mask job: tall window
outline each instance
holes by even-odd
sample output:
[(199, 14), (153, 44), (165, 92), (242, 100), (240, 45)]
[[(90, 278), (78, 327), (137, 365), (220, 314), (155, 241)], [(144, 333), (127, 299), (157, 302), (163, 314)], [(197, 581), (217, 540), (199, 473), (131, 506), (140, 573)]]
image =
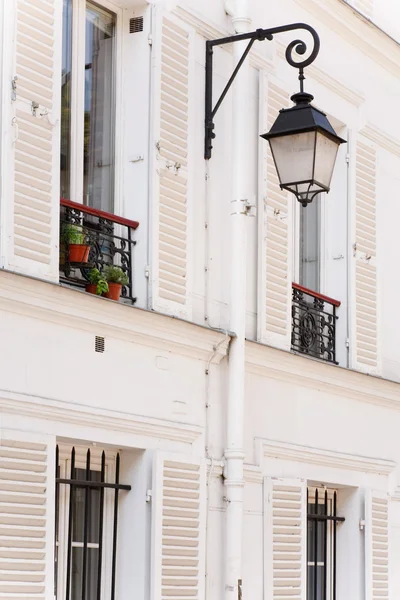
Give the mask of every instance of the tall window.
[(98, 449), (94, 452), (84, 448), (70, 448), (62, 446), (57, 448), (56, 461), (56, 509), (55, 558), (55, 600), (115, 600), (117, 530), (118, 532), (118, 500), (120, 490), (129, 490), (130, 486), (119, 483), (119, 455), (100, 453)]
[(320, 249), (321, 247), (321, 207), (320, 198), (317, 196), (311, 204), (304, 208), (300, 207), (299, 256), (299, 284), (313, 291), (320, 292), (320, 281), (321, 259)]
[(343, 517), (337, 517), (337, 492), (328, 490), (308, 489), (307, 495), (307, 600), (336, 600), (336, 574), (337, 524), (344, 521)]
[(114, 210), (115, 87), (115, 41), (116, 15), (92, 2), (81, 0), (63, 0), (63, 24), (61, 96), (61, 196), (110, 213)]

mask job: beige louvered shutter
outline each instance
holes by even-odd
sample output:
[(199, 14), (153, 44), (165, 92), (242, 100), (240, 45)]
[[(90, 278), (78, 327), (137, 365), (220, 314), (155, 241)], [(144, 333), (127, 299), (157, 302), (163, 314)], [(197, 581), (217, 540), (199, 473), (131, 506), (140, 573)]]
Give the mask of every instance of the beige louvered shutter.
[(7, 261), (8, 267), (21, 272), (54, 280), (58, 280), (59, 165), (60, 159), (59, 147), (61, 43), (62, 2), (55, 0), (17, 0), (16, 5), (15, 69), (15, 91), (12, 99), (14, 140), (11, 148), (13, 168), (12, 185), (14, 201), (8, 236), (10, 243)]
[(160, 9), (155, 9), (156, 15), (153, 48), (154, 58), (153, 129), (153, 152), (152, 229), (151, 247), (152, 251), (151, 280), (152, 309), (184, 317), (190, 317), (189, 270), (190, 253), (188, 232), (189, 224), (189, 204), (190, 186), (189, 175), (191, 167), (190, 139), (190, 115), (191, 109), (190, 94), (193, 65), (191, 59), (191, 32), (184, 24), (169, 14), (160, 14)]
[(34, 600), (49, 600), (54, 598), (53, 575), (54, 518), (54, 461), (47, 445), (18, 434), (9, 436), (3, 435), (0, 441), (0, 570), (2, 574), (0, 581), (0, 599), (5, 600)]
[(366, 600), (387, 600), (389, 597), (389, 500), (387, 494), (368, 490), (366, 491), (365, 509), (365, 578)]
[(265, 600), (306, 600), (306, 537), (307, 533), (306, 506), (307, 491), (306, 482), (300, 479), (289, 479), (265, 478), (264, 483), (264, 558)]
[(203, 462), (183, 456), (158, 453), (155, 458), (153, 469), (152, 512), (152, 525), (151, 600), (202, 600), (204, 596), (205, 556), (205, 508), (206, 503), (205, 488), (205, 467)]
[[(292, 235), (291, 202), (287, 192), (280, 189), (279, 182), (269, 145), (264, 139), (260, 141), (260, 208), (259, 212), (260, 226), (259, 261), (258, 324), (258, 339), (263, 343), (267, 343), (283, 349), (290, 349), (291, 277), (291, 239)], [(266, 75), (260, 74), (260, 133), (264, 133), (269, 130), (276, 118), (280, 109), (288, 106), (288, 97), (285, 91), (266, 79)]]
[(356, 145), (356, 191), (355, 214), (355, 242), (353, 246), (353, 252), (355, 259), (355, 352), (354, 360), (356, 368), (365, 372), (374, 373), (379, 372), (378, 355), (378, 317), (377, 294), (376, 199), (376, 151), (374, 147), (359, 138)]

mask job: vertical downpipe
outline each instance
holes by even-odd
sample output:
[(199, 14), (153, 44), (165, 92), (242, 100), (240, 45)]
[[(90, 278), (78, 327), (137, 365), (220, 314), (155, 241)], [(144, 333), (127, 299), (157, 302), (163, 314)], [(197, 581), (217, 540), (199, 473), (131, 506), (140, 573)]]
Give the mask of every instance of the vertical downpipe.
[[(225, 585), (225, 600), (237, 600), (241, 591), (242, 567), (243, 500), (244, 492), (243, 467), (244, 459), (243, 426), (245, 387), (245, 332), (246, 310), (246, 233), (247, 219), (242, 201), (248, 199), (248, 180), (249, 176), (247, 138), (248, 130), (246, 118), (248, 111), (249, 63), (247, 59), (240, 70), (233, 87), (233, 124), (232, 199), (230, 221), (231, 242), (230, 279), (230, 329), (237, 335), (231, 342), (229, 356), (226, 447), (225, 454), (226, 516), (226, 527), (225, 554), (226, 558)], [(232, 21), (236, 33), (247, 33), (250, 27), (247, 0), (235, 0), (235, 11)], [(233, 43), (234, 63), (237, 64), (246, 48), (248, 41)]]

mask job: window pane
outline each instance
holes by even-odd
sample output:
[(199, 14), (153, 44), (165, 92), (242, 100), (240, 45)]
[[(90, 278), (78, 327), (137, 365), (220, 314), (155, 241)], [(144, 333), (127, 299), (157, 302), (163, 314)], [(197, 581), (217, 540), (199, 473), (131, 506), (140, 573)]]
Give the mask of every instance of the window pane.
[(71, 139), (71, 79), (72, 57), (72, 0), (63, 0), (63, 19), (62, 42), (62, 64), (61, 97), (61, 132), (60, 155), (60, 195), (65, 198), (70, 199)]
[[(326, 535), (325, 530), (326, 525), (325, 521), (319, 521), (312, 519), (308, 519), (307, 528), (307, 562), (308, 566), (307, 581), (307, 600), (325, 600), (324, 595), (325, 571), (326, 567), (325, 562)], [(325, 503), (319, 503), (316, 507), (315, 502), (308, 503), (308, 515), (325, 515)]]
[[(85, 500), (86, 494), (86, 488), (74, 488), (73, 518), (73, 542), (79, 542), (83, 543), (84, 537)], [(88, 514), (89, 518), (88, 525), (88, 543), (98, 543), (99, 539), (99, 525), (100, 503), (100, 490), (96, 489), (90, 489), (89, 494), (89, 509)], [(86, 469), (76, 469), (76, 479), (82, 480), (86, 480)], [(90, 477), (92, 481), (101, 481), (101, 472), (91, 470)]]
[(114, 175), (114, 56), (115, 16), (88, 2), (86, 6), (85, 47), (85, 84), (84, 147), (84, 178), (83, 203), (98, 209), (113, 212), (114, 204), (113, 189)]
[[(83, 560), (83, 548), (79, 548), (73, 547), (72, 552), (71, 587), (71, 600), (82, 600), (82, 582)], [(86, 600), (97, 600), (97, 584), (98, 562), (99, 553), (98, 549), (90, 548), (87, 551), (86, 588)]]
[[(322, 567), (317, 567), (316, 569), (312, 566), (309, 565), (307, 575), (307, 600), (325, 600), (324, 597), (323, 590), (324, 578), (323, 574), (324, 568)], [(315, 596), (315, 573), (317, 577), (317, 593)]]
[(321, 291), (320, 290), (320, 202), (319, 197), (316, 197), (313, 202), (305, 208), (300, 208), (300, 277), (299, 283), (305, 287), (317, 292)]

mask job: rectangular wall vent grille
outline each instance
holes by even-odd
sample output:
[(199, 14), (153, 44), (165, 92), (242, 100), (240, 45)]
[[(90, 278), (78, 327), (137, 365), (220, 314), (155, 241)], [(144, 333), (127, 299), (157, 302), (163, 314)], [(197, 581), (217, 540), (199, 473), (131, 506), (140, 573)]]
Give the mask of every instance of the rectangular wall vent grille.
[(99, 353), (103, 353), (105, 349), (105, 341), (104, 337), (100, 336), (96, 336), (95, 339), (95, 351)]
[(143, 17), (135, 17), (130, 19), (129, 24), (129, 30), (130, 34), (141, 32), (143, 31)]

